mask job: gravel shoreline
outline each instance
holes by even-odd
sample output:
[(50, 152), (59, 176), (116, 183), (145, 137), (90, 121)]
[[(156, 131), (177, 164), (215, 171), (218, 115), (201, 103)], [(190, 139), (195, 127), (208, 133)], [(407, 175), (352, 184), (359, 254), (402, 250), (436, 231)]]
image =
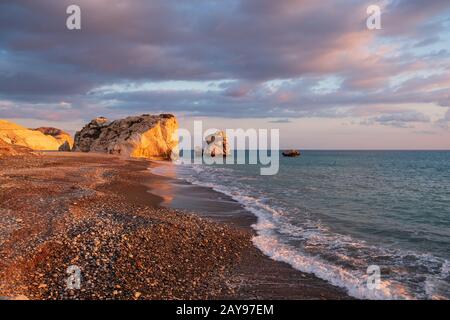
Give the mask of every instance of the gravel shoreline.
[[(218, 223), (191, 213), (160, 207), (161, 198), (148, 192), (146, 186), (152, 178), (148, 170), (149, 162), (142, 160), (128, 160), (106, 155), (70, 153), (48, 153), (41, 156), (0, 158), (0, 296), (21, 299), (207, 299), (229, 298), (250, 299), (266, 298), (347, 299), (347, 295), (340, 290), (319, 281), (315, 278), (292, 270), (287, 266), (264, 257), (251, 243), (252, 232), (229, 224)], [(67, 289), (68, 269), (72, 265), (81, 271), (81, 289)], [(258, 278), (257, 272), (265, 273)], [(288, 276), (280, 278), (280, 273)]]

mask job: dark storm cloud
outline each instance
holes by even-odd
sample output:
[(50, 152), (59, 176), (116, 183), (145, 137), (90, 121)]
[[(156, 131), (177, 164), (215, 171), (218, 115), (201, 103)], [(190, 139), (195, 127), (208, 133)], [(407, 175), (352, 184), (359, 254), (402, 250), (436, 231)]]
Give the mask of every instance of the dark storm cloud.
[[(334, 108), (349, 107), (374, 103), (436, 103), (447, 106), (449, 100), (444, 79), (412, 79), (394, 90), (387, 86), (390, 78), (407, 71), (412, 72), (426, 68), (438, 68), (449, 63), (448, 53), (442, 52), (431, 59), (429, 53), (419, 59), (414, 54), (400, 50), (394, 56), (391, 50), (398, 50), (390, 40), (402, 38), (412, 46), (425, 47), (444, 41), (438, 35), (445, 27), (443, 20), (437, 17), (450, 7), (449, 1), (394, 0), (383, 9), (383, 30), (367, 31), (365, 24), (367, 6), (381, 1), (340, 0), (327, 2), (308, 0), (212, 0), (208, 1), (140, 0), (58, 0), (5, 0), (0, 3), (0, 100), (11, 102), (0, 109), (0, 116), (11, 116), (12, 109), (19, 118), (23, 109), (29, 116), (44, 117), (46, 109), (50, 117), (60, 114), (86, 118), (101, 112), (106, 115), (146, 111), (169, 111), (197, 115), (214, 115), (232, 117), (266, 117), (283, 118), (313, 115), (341, 115)], [(216, 90), (147, 91), (96, 93), (96, 88), (111, 84), (157, 82), (171, 80), (200, 81), (233, 80)], [(70, 31), (65, 28), (66, 9), (69, 4), (79, 4), (82, 10), (82, 31)], [(320, 79), (332, 75), (342, 79), (339, 90), (326, 94), (316, 94), (313, 89)], [(371, 46), (381, 39), (386, 41), (386, 52), (372, 51)], [(62, 110), (58, 107), (62, 101), (68, 102), (79, 111)], [(272, 89), (266, 83), (282, 79), (288, 80)], [(438, 82), (442, 84), (429, 91), (429, 84)]]

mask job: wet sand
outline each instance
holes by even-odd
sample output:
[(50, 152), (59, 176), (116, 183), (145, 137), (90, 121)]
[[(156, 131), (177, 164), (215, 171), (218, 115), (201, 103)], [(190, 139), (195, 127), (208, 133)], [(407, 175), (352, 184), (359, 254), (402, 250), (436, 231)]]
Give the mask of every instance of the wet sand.
[[(153, 175), (147, 168), (153, 164), (144, 160), (131, 160), (105, 155), (70, 153), (47, 153), (39, 157), (0, 158), (0, 296), (11, 298), (30, 299), (211, 299), (226, 298), (249, 299), (349, 299), (344, 292), (313, 276), (296, 271), (286, 264), (275, 262), (261, 254), (251, 243), (253, 233), (249, 227), (254, 219), (249, 213), (243, 212), (239, 205), (206, 189), (180, 184), (176, 180)], [(81, 289), (67, 289), (68, 266), (75, 266), (81, 270)]]

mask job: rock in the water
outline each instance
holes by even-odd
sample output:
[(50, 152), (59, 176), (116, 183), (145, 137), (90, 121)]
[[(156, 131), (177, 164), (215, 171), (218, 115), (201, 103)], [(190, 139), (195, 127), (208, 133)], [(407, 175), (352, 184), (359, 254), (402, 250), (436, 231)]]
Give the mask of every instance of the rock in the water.
[(0, 120), (0, 139), (12, 145), (24, 146), (34, 150), (58, 150), (61, 144), (52, 136), (46, 135), (39, 131), (29, 129), (5, 120)]
[(73, 146), (73, 139), (70, 134), (62, 130), (56, 128), (48, 127), (40, 127), (33, 130), (39, 131), (46, 135), (51, 136), (57, 140), (60, 145), (59, 150), (62, 151), (70, 151)]
[(73, 151), (90, 152), (97, 152), (122, 155), (140, 158), (165, 159), (170, 159), (172, 156), (172, 151), (177, 149), (178, 143), (178, 139), (176, 132), (178, 125), (176, 118), (172, 114), (150, 115), (146, 114), (141, 116), (135, 116), (110, 122), (104, 117), (97, 118), (93, 120), (80, 131), (76, 133), (74, 142)]
[(301, 153), (297, 150), (286, 150), (282, 152), (282, 155), (286, 157), (297, 157), (301, 155)]
[(212, 157), (219, 156), (226, 156), (230, 154), (230, 149), (227, 137), (225, 131), (218, 131), (215, 133), (210, 135), (205, 138), (206, 146), (203, 153)]

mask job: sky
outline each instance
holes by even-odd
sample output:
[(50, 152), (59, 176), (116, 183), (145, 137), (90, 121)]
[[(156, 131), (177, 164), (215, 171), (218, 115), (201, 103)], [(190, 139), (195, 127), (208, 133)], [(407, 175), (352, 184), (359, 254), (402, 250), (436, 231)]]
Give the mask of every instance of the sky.
[[(158, 0), (1, 0), (0, 5), (0, 117), (30, 127), (46, 125), (65, 129), (73, 133), (94, 117), (103, 116), (113, 119), (146, 113), (174, 113), (183, 128), (192, 128), (192, 120), (203, 120), (205, 128), (280, 129), (282, 148), (325, 149), (450, 149), (450, 0), (192, 0), (186, 1)], [(81, 30), (68, 30), (66, 26), (66, 8), (73, 3), (81, 7)], [(381, 7), (381, 30), (371, 30), (366, 27), (367, 9), (371, 4)]]

